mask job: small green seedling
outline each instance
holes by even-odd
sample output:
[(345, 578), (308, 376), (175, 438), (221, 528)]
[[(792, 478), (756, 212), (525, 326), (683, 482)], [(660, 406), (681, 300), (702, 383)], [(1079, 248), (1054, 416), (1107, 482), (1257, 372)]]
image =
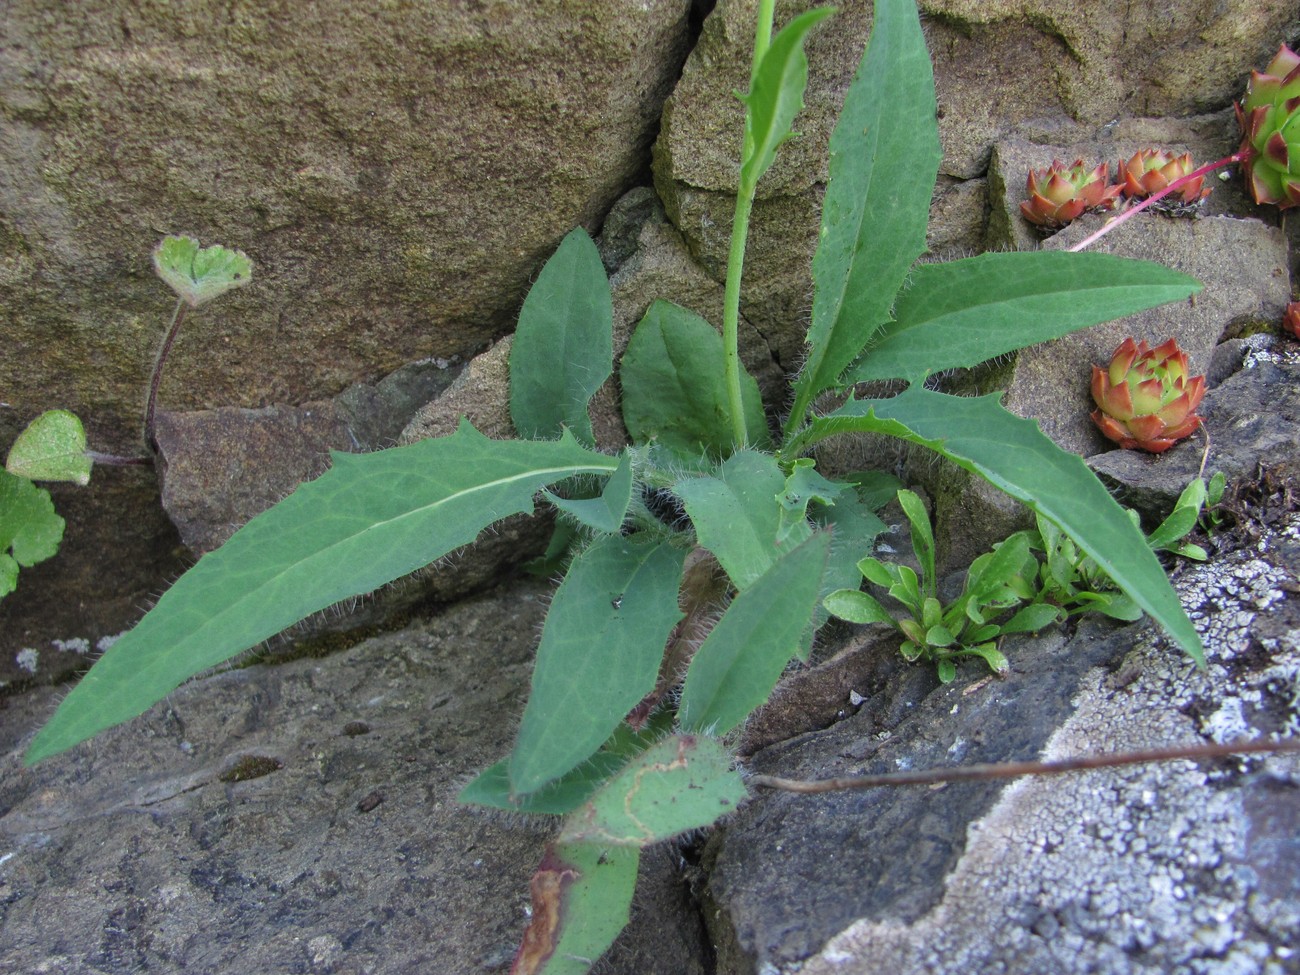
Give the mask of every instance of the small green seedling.
[(897, 618), (869, 593), (848, 588), (829, 593), (824, 606), (834, 616), (857, 624), (884, 623), (897, 629), (904, 638), (899, 650), (908, 661), (923, 659), (934, 662), (941, 681), (948, 683), (956, 677), (956, 662), (963, 657), (980, 657), (994, 673), (1005, 673), (1009, 664), (995, 642), (1003, 632), (1016, 632), (1011, 623), (1002, 628), (993, 621), (1005, 610), (1032, 597), (1031, 583), (1024, 577), (1028, 565), (1037, 565), (1029, 554), (1027, 538), (1021, 538), (973, 561), (960, 596), (945, 606), (939, 600), (935, 568), (935, 548), (930, 519), (920, 498), (909, 490), (899, 490), (898, 500), (908, 521), (913, 549), (921, 570), (919, 574), (909, 566), (887, 563), (870, 556), (856, 563), (864, 579), (887, 590), (887, 595), (902, 606), (904, 613)]
[[(830, 615), (857, 624), (882, 623), (894, 627), (904, 638), (899, 651), (909, 661), (922, 659), (934, 662), (944, 684), (956, 678), (956, 662), (963, 657), (981, 657), (994, 673), (1005, 673), (1009, 663), (995, 642), (1004, 635), (1038, 631), (1080, 613), (1094, 612), (1127, 622), (1140, 618), (1141, 610), (1070, 537), (1039, 515), (1036, 529), (1017, 532), (971, 563), (960, 597), (945, 605), (939, 601), (934, 557), (935, 547), (930, 519), (919, 496), (902, 489), (896, 495), (910, 527), (910, 538), (920, 571), (867, 556), (856, 564), (866, 581), (882, 588), (904, 611), (892, 614), (869, 592), (847, 588), (830, 593), (823, 602)], [(1223, 495), (1225, 480), (1220, 472), (1207, 483), (1199, 477), (1188, 484), (1171, 512), (1147, 538), (1150, 549), (1204, 562), (1206, 551), (1183, 540), (1206, 517), (1204, 504), (1216, 505)], [(1128, 511), (1133, 523), (1138, 525), (1137, 512)]]
[(1202, 546), (1184, 541), (1186, 536), (1198, 528), (1208, 534), (1222, 524), (1223, 515), (1216, 510), (1225, 493), (1226, 479), (1222, 472), (1216, 472), (1207, 483), (1201, 476), (1193, 479), (1181, 493), (1172, 512), (1147, 538), (1151, 546), (1156, 552), (1166, 552), (1197, 561), (1205, 561), (1209, 555)]
[[(19, 567), (28, 567), (55, 555), (66, 527), (63, 519), (56, 514), (48, 491), (33, 486), (32, 481), (64, 481), (86, 486), (95, 462), (117, 467), (150, 464), (150, 457), (127, 457), (88, 450), (84, 428), (78, 416), (65, 410), (51, 410), (40, 415), (23, 430), (12, 446), (0, 477), (0, 598), (16, 589)], [(244, 254), (216, 245), (202, 249), (192, 237), (168, 236), (156, 246), (153, 259), (157, 273), (180, 297), (152, 372), (144, 424), (146, 443), (153, 449), (156, 400), (164, 365), (187, 309), (196, 308), (231, 289), (245, 285), (251, 278), (251, 264)]]

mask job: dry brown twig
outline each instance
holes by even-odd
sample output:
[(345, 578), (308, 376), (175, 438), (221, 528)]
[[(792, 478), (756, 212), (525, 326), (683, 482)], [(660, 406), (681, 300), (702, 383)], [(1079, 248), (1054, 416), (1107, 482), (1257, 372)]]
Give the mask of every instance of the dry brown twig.
[(766, 775), (752, 775), (747, 780), (750, 786), (807, 794), (911, 785), (929, 785), (959, 781), (984, 780), (1039, 775), (1053, 775), (1079, 771), (1167, 761), (1221, 758), (1237, 755), (1300, 751), (1300, 738), (1279, 741), (1255, 741), (1220, 743), (1087, 756), (1046, 762), (1014, 762), (977, 764), (961, 767), (887, 773), (816, 780), (799, 780)]

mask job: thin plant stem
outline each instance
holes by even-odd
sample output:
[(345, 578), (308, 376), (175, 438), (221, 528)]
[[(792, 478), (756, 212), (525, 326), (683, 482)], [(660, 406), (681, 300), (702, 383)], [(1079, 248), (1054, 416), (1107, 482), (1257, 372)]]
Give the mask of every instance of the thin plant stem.
[(739, 348), (739, 295), (746, 240), (753, 199), (753, 188), (742, 183), (737, 198), (724, 294), (723, 333), (728, 407), (731, 417), (733, 439), (738, 448), (749, 441), (741, 390)]
[(157, 396), (161, 383), (163, 369), (181, 325), (184, 321), (189, 307), (183, 299), (179, 299), (163, 343), (154, 364), (146, 407), (144, 431), (146, 443), (149, 449), (156, 453), (157, 447), (155, 436), (155, 417)]
[(1058, 774), (1094, 769), (1179, 760), (1192, 760), (1228, 757), (1233, 755), (1300, 751), (1300, 738), (1277, 741), (1242, 741), (1088, 756), (1048, 762), (1016, 762), (975, 764), (967, 766), (815, 780), (800, 780), (764, 775), (749, 776), (747, 783), (752, 786), (805, 794), (913, 785), (931, 785), (950, 782)]
[(775, 0), (759, 0), (757, 22), (751, 76), (751, 80), (757, 67), (770, 44), (774, 21), (774, 12)]
[[(756, 187), (744, 175), (744, 166), (754, 151), (753, 141), (747, 113), (741, 160), (741, 179), (738, 188), (729, 253), (724, 294), (723, 325), (725, 383), (734, 443), (740, 447), (749, 441), (742, 394), (739, 349), (739, 312), (740, 288), (750, 219)], [(760, 0), (755, 36), (751, 82), (763, 55), (770, 45), (774, 14), (774, 0)]]
[(1205, 165), (1176, 180), (1162, 190), (1148, 197), (1134, 206), (1125, 210), (1108, 221), (1098, 230), (1073, 246), (1068, 248), (1068, 252), (1080, 252), (1136, 215), (1193, 180), (1224, 166), (1244, 161), (1247, 157), (1246, 153), (1238, 152)]

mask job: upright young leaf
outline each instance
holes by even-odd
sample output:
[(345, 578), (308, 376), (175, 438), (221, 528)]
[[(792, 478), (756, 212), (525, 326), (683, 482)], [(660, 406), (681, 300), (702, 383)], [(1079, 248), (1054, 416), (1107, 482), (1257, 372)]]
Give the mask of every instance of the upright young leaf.
[(895, 320), (884, 325), (876, 334), (864, 358), (846, 377), (853, 382), (898, 378), (919, 381), (929, 374), (956, 367), (971, 367), (996, 356), (1165, 303), (1185, 299), (1202, 288), (1194, 278), (1154, 263), (1102, 254), (1034, 251), (984, 254), (977, 257), (916, 267), (894, 308)]
[(72, 691), (30, 746), (25, 759), (30, 763), (73, 746), (97, 732), (139, 714), (186, 679), (224, 661), (312, 613), (395, 580), (472, 541), (483, 528), (511, 514), (532, 511), (534, 494), (545, 486), (578, 474), (611, 473), (619, 461), (581, 447), (570, 434), (551, 442), (491, 441), (464, 421), (454, 435), (369, 454), (334, 454), (332, 469), (245, 525), (221, 548), (206, 555), (176, 582), (137, 626), (114, 644)]
[(674, 491), (682, 500), (694, 526), (699, 543), (715, 555), (734, 585), (744, 590), (763, 575), (780, 556), (811, 535), (807, 526), (778, 544), (781, 510), (776, 499), (785, 485), (785, 475), (772, 455), (742, 449), (720, 466), (716, 476), (682, 478), (674, 486)]
[(682, 614), (677, 604), (685, 551), (667, 542), (647, 542), (635, 536), (610, 535), (599, 539), (575, 560), (551, 603), (537, 654), (530, 697), (521, 722), (518, 740), (510, 759), (510, 780), (515, 793), (530, 793), (571, 770), (599, 749), (622, 720), (654, 687), (668, 637)]
[(795, 17), (774, 38), (754, 72), (750, 93), (741, 97), (747, 108), (746, 125), (748, 153), (742, 164), (741, 180), (749, 187), (754, 187), (773, 162), (778, 147), (791, 137), (793, 120), (803, 106), (803, 97), (807, 82), (808, 64), (803, 47), (808, 34), (818, 23), (833, 13), (833, 8), (817, 8)]
[(790, 423), (797, 427), (816, 394), (837, 382), (842, 372), (856, 359), (876, 329), (889, 319), (894, 297), (912, 264), (924, 251), (930, 201), (940, 160), (933, 73), (913, 0), (876, 0), (872, 31), (861, 65), (850, 89), (830, 143), (829, 180), (823, 204), (820, 238), (813, 260), (814, 295), (807, 362), (796, 384), (796, 400)]
[(640, 847), (578, 842), (558, 844), (547, 852), (531, 881), (531, 920), (512, 965), (510, 975), (587, 975), (593, 961), (605, 952), (628, 922), (639, 862)]
[[(725, 359), (722, 339), (718, 332), (698, 315), (670, 302), (659, 300), (653, 303), (633, 333), (620, 367), (624, 421), (635, 443), (655, 441), (689, 459), (706, 454), (716, 459), (727, 456), (733, 447), (725, 384)], [(742, 370), (742, 394), (748, 430), (758, 444), (765, 440), (766, 423), (759, 391), (755, 380)]]
[(510, 413), (515, 428), (524, 439), (559, 437), (562, 427), (568, 427), (585, 444), (595, 443), (588, 411), (589, 400), (612, 373), (612, 302), (608, 280), (599, 253), (585, 231), (579, 228), (570, 232), (543, 268), (522, 307), (510, 354)]
[(873, 432), (889, 434), (928, 447), (983, 478), (1059, 526), (1199, 664), (1205, 663), (1200, 638), (1186, 615), (1163, 570), (1141, 532), (1078, 456), (1064, 451), (1042, 433), (1036, 422), (1014, 416), (999, 405), (1000, 394), (969, 398), (948, 395), (913, 386), (892, 399), (852, 401), (812, 424), (817, 439), (840, 432)]
[(848, 490), (844, 485), (831, 481), (815, 470), (814, 458), (798, 458), (792, 462), (790, 473), (777, 497), (781, 515), (778, 539), (784, 543), (793, 531), (797, 530), (801, 540), (805, 537), (809, 503), (815, 502), (832, 507), (838, 498)]
[(829, 551), (829, 536), (820, 531), (781, 558), (751, 586), (739, 593), (696, 653), (687, 671), (678, 717), (683, 729), (723, 735), (739, 724), (756, 707), (765, 701), (797, 648), (817, 606)]

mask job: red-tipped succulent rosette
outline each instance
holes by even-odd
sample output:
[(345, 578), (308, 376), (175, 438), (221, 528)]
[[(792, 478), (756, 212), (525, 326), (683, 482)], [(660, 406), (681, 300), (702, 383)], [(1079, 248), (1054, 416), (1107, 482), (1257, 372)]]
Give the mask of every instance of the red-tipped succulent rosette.
[(1246, 156), (1245, 169), (1248, 186), (1256, 203), (1272, 203), (1283, 209), (1300, 206), (1300, 56), (1283, 44), (1263, 72), (1252, 71), (1245, 98), (1234, 107), (1244, 136), (1239, 151)]
[(1206, 393), (1204, 376), (1189, 377), (1187, 357), (1173, 338), (1152, 349), (1145, 341), (1135, 342), (1130, 336), (1119, 345), (1106, 369), (1094, 365), (1091, 389), (1097, 408), (1090, 416), (1104, 435), (1126, 449), (1139, 449), (1154, 453), (1163, 452), (1198, 429), (1202, 421), (1195, 411)]
[(1049, 229), (1059, 229), (1086, 212), (1106, 210), (1114, 207), (1122, 188), (1110, 181), (1108, 164), (1103, 163), (1090, 170), (1081, 158), (1068, 166), (1055, 159), (1047, 169), (1029, 171), (1026, 187), (1028, 199), (1020, 204), (1024, 218), (1037, 226)]
[[(1178, 180), (1193, 173), (1196, 167), (1189, 153), (1176, 154), (1153, 148), (1138, 151), (1126, 161), (1122, 160), (1117, 165), (1116, 178), (1128, 199), (1138, 200), (1160, 192)], [(1211, 190), (1202, 176), (1189, 180), (1176, 191), (1165, 197), (1158, 205), (1169, 205), (1181, 207), (1194, 206), (1210, 194)]]
[(1288, 304), (1284, 311), (1282, 322), (1283, 330), (1298, 340), (1300, 340), (1300, 301), (1296, 301)]

